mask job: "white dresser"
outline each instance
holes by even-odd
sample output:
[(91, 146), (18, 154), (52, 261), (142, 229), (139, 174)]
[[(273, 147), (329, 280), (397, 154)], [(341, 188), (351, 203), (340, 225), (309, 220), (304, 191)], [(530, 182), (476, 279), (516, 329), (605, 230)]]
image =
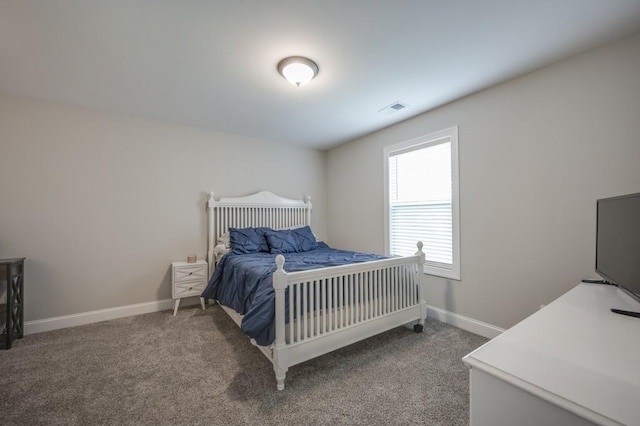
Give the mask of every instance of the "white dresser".
[[(194, 263), (189, 263), (181, 261), (172, 263), (172, 298), (175, 300), (174, 305), (174, 311), (173, 315), (175, 316), (178, 310), (181, 298), (196, 296), (200, 296), (204, 290), (207, 283), (208, 271), (207, 262), (203, 260), (199, 260)], [(205, 302), (203, 298), (199, 298), (203, 311), (205, 308)]]
[(619, 425), (640, 426), (640, 318), (619, 315), (611, 312), (611, 307), (640, 312), (640, 304), (617, 287), (597, 284), (581, 284), (558, 299), (468, 355), (462, 359), (470, 368), (470, 414), (471, 426), (529, 426)]

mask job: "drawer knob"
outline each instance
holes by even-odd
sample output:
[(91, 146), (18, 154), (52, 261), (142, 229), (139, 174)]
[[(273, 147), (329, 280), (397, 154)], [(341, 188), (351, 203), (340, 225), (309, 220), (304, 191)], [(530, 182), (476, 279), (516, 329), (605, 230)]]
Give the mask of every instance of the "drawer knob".
[(190, 287), (189, 290), (192, 290), (193, 287)]
[(189, 275), (192, 275), (193, 273), (194, 272), (190, 272)]

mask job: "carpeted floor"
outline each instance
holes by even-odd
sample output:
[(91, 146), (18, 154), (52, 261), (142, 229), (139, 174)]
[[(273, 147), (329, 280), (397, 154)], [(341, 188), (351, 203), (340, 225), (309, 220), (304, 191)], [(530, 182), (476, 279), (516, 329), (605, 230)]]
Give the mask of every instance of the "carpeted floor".
[(486, 339), (434, 320), (428, 320), (422, 335), (401, 327), (291, 368), (288, 372), (285, 391), (277, 391), (271, 364), (218, 306), (212, 306), (203, 311), (196, 307), (182, 308), (175, 317), (168, 311), (137, 316), (27, 336), (15, 342), (12, 349), (0, 352), (0, 425), (241, 425), (245, 424), (300, 425), (342, 424), (363, 425), (468, 425), (468, 370), (459, 359), (484, 343)]

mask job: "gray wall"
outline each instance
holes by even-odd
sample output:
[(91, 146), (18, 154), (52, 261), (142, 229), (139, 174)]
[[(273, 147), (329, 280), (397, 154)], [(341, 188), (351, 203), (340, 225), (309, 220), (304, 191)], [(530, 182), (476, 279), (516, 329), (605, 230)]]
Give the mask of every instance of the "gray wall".
[(149, 120), (106, 114), (87, 109), (0, 95), (0, 258), (27, 256), (25, 315), (27, 321), (171, 298), (170, 261), (186, 259), (187, 254), (195, 252), (203, 259), (206, 254), (205, 192), (213, 190), (219, 196), (243, 195), (265, 189), (296, 199), (310, 194), (314, 202), (313, 226), (319, 237), (326, 237), (325, 153), (305, 148), (271, 145), (261, 141)]
[(597, 198), (640, 191), (640, 34), (589, 52), (473, 95), (330, 151), (327, 160), (329, 242), (335, 246), (377, 252), (383, 251), (383, 147), (454, 125), (459, 125), (461, 217), (461, 282), (429, 277), (428, 304), (503, 328), (509, 327), (575, 286), (581, 278), (594, 276), (595, 202)]

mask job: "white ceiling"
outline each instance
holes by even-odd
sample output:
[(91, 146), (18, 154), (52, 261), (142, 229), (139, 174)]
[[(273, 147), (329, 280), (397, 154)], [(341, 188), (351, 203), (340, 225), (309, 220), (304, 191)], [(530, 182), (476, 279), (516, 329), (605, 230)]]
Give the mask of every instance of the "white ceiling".
[[(640, 0), (188, 0), (0, 0), (0, 92), (56, 101), (205, 128), (277, 142), (325, 149), (399, 122), (453, 100), (585, 50), (640, 31)], [(277, 74), (276, 65), (284, 56), (304, 55), (319, 63), (320, 74), (305, 87), (296, 88)], [(410, 107), (388, 116), (377, 111), (398, 100)]]

